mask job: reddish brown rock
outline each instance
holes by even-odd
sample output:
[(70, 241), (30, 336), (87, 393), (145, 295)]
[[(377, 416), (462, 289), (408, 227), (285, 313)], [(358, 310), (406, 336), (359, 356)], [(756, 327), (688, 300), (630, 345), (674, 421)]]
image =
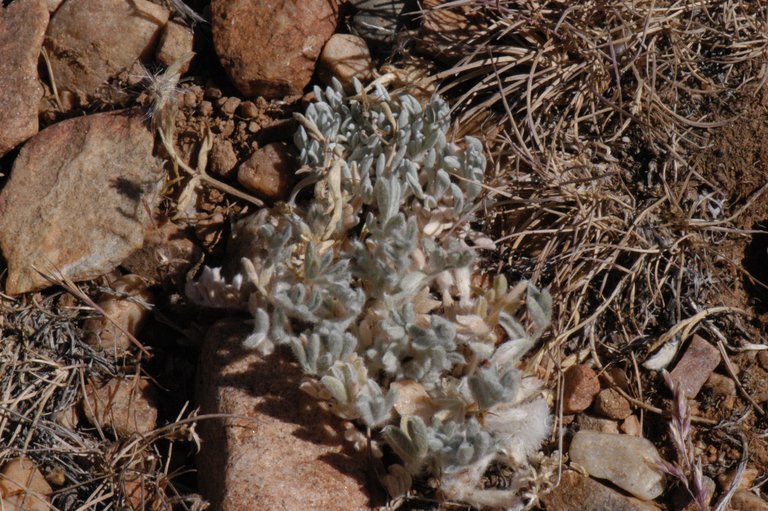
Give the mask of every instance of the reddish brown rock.
[(147, 0), (68, 0), (58, 8), (51, 21), (47, 33), (45, 44), (48, 51), (54, 77), (59, 90), (69, 90), (78, 95), (83, 102), (111, 77), (128, 68), (139, 58), (151, 56), (161, 29), (166, 23), (170, 14), (166, 9)]
[(212, 145), (211, 151), (209, 155), (210, 161), (209, 168), (211, 174), (226, 176), (234, 169), (238, 162), (237, 156), (231, 142), (227, 139), (215, 138)]
[(85, 322), (86, 342), (92, 346), (98, 347), (110, 354), (119, 355), (128, 350), (134, 345), (125, 332), (135, 336), (151, 315), (151, 310), (147, 307), (154, 302), (154, 296), (143, 279), (136, 275), (124, 275), (111, 284), (114, 294), (104, 294), (99, 300), (98, 304), (104, 312), (104, 316), (89, 319)]
[(626, 496), (601, 484), (594, 480), (572, 471), (567, 471), (563, 473), (561, 482), (553, 491), (543, 496), (543, 501), (546, 505), (546, 509), (555, 511), (658, 511), (658, 507), (650, 503)]
[(577, 413), (586, 410), (591, 404), (594, 398), (600, 390), (600, 385), (596, 373), (590, 368), (584, 365), (573, 365), (565, 371), (563, 385), (563, 413), (568, 414)]
[(251, 330), (241, 322), (223, 321), (211, 328), (201, 349), (201, 359), (207, 362), (199, 366), (198, 383), (198, 399), (202, 414), (217, 413), (252, 417), (248, 419), (204, 420), (198, 427), (203, 446), (197, 461), (201, 493), (211, 502), (211, 508), (221, 511), (237, 511), (248, 509), (295, 511), (318, 509), (325, 511), (369, 510), (369, 500), (366, 490), (367, 467), (366, 456), (343, 447), (343, 422), (318, 406), (318, 402), (298, 389), (302, 374), (296, 364), (277, 354), (264, 358), (241, 345)]
[(52, 285), (38, 271), (64, 276), (76, 281), (94, 278), (110, 271), (142, 245), (145, 231), (150, 222), (149, 213), (157, 203), (162, 182), (162, 171), (159, 161), (152, 156), (153, 137), (139, 112), (122, 111), (79, 117), (58, 123), (44, 130), (27, 143), (14, 162), (9, 181), (0, 193), (0, 248), (9, 265), (6, 293), (17, 294), (44, 288)]
[(594, 401), (594, 410), (600, 415), (611, 419), (622, 420), (631, 415), (632, 411), (629, 401), (625, 398), (615, 389), (604, 389), (598, 393)]
[(49, 511), (50, 507), (50, 497), (52, 493), (52, 489), (33, 461), (26, 458), (18, 458), (6, 463), (0, 473), (0, 493), (3, 509), (10, 511)]
[[(193, 52), (194, 38), (194, 33), (192, 29), (179, 23), (171, 21), (166, 24), (158, 43), (155, 55), (157, 60), (167, 67), (171, 65), (180, 59), (184, 58)], [(180, 73), (183, 74), (187, 72), (190, 66), (189, 61), (181, 66)]]
[(293, 162), (284, 144), (272, 143), (265, 146), (256, 151), (247, 161), (240, 165), (237, 176), (238, 182), (246, 188), (272, 200), (285, 199), (290, 190), (293, 174)]
[(322, 81), (330, 85), (333, 77), (337, 78), (348, 92), (353, 92), (352, 82), (355, 77), (365, 86), (373, 77), (374, 68), (370, 52), (364, 39), (351, 34), (334, 34), (326, 43), (320, 56), (319, 76)]
[(43, 89), (38, 79), (37, 65), (49, 17), (47, 5), (44, 0), (13, 1), (8, 7), (0, 8), (0, 157), (38, 132), (38, 104), (43, 94)]
[(82, 407), (87, 420), (92, 424), (113, 432), (118, 437), (125, 437), (136, 433), (143, 434), (153, 430), (156, 426), (157, 420), (157, 413), (155, 392), (149, 381), (137, 378), (130, 378), (122, 379), (116, 378), (99, 388), (87, 385)]
[(681, 388), (687, 398), (692, 398), (696, 396), (713, 371), (720, 362), (721, 358), (719, 350), (701, 337), (695, 334), (688, 347), (680, 360), (670, 374), (673, 382)]
[(212, 0), (211, 4), (213, 39), (216, 52), (232, 83), (246, 96), (261, 96), (273, 98), (300, 94), (312, 77), (317, 59), (325, 43), (335, 31), (338, 18), (338, 7), (335, 0), (264, 0), (256, 2), (249, 0)]

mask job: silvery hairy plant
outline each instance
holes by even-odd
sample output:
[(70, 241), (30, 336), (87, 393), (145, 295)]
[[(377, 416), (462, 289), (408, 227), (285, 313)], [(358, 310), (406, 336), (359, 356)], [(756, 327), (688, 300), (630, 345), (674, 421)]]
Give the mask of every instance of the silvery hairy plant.
[[(471, 229), (470, 223), (480, 207), (486, 161), (480, 141), (469, 136), (460, 144), (448, 142), (449, 106), (437, 97), (424, 106), (407, 94), (391, 95), (378, 84), (370, 92), (357, 85), (357, 95), (345, 97), (339, 84), (325, 90), (315, 89), (316, 99), (298, 119), (300, 126), (294, 138), (299, 154), (301, 180), (289, 202), (249, 217), (235, 229), (234, 236), (247, 239), (250, 253), (241, 259), (241, 272), (226, 281), (218, 269), (206, 268), (199, 280), (188, 288), (188, 296), (201, 305), (246, 308), (253, 316), (254, 329), (245, 344), (267, 355), (278, 345), (289, 345), (306, 376), (301, 388), (331, 405), (338, 416), (356, 422), (366, 433), (369, 447), (383, 440), (401, 460), (389, 468), (382, 482), (394, 497), (408, 491), (412, 477), (426, 471), (439, 477), (445, 497), (474, 504), (518, 509), (525, 505), (519, 491), (529, 480), (527, 457), (538, 450), (548, 431), (551, 417), (538, 380), (525, 376), (517, 365), (548, 325), (551, 313), (550, 295), (526, 282), (511, 287), (501, 275), (487, 289), (472, 284), (472, 276), (478, 272), (476, 250), (494, 247), (492, 242)], [(504, 463), (518, 470), (519, 478), (506, 490), (481, 490), (479, 481), (491, 463)], [(306, 203), (300, 203), (301, 189), (315, 188)]]

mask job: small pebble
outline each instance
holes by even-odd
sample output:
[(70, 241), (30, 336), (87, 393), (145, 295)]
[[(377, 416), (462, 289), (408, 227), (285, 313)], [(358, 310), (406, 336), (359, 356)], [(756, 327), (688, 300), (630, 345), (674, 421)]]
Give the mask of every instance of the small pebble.
[(642, 437), (642, 430), (640, 422), (636, 415), (631, 415), (622, 422), (620, 428), (621, 432), (628, 435)]
[(609, 388), (599, 392), (594, 401), (594, 410), (602, 416), (612, 419), (622, 420), (631, 415), (632, 411), (629, 401), (620, 394), (617, 390)]
[(254, 102), (250, 101), (245, 101), (239, 104), (238, 111), (239, 115), (247, 119), (254, 119), (258, 116), (259, 112), (257, 107)]
[(183, 93), (183, 106), (191, 108), (197, 106), (198, 102), (198, 96), (192, 91), (188, 90)]
[(221, 112), (228, 116), (233, 116), (241, 102), (240, 98), (234, 97), (227, 97), (220, 106)]
[(284, 199), (288, 193), (293, 177), (293, 163), (284, 144), (273, 143), (265, 146), (254, 153), (247, 161), (240, 165), (237, 176), (238, 182), (246, 188), (272, 200)]
[(232, 143), (227, 139), (223, 139), (216, 137), (213, 142), (210, 154), (210, 170), (212, 174), (226, 176), (234, 169), (238, 162), (237, 156), (234, 150)]
[(584, 365), (578, 364), (570, 367), (564, 372), (563, 391), (563, 413), (568, 414), (578, 413), (585, 410), (591, 405), (594, 398), (600, 390), (600, 385), (596, 374), (592, 369)]
[(209, 101), (202, 101), (200, 104), (199, 111), (202, 116), (207, 117), (212, 115), (213, 111), (213, 104)]
[(204, 93), (205, 97), (209, 99), (218, 99), (222, 97), (223, 96), (223, 92), (218, 87), (212, 86), (207, 86)]
[(230, 137), (234, 133), (235, 129), (235, 123), (233, 119), (227, 119), (222, 122), (218, 123), (215, 127), (214, 132), (218, 132), (224, 138)]

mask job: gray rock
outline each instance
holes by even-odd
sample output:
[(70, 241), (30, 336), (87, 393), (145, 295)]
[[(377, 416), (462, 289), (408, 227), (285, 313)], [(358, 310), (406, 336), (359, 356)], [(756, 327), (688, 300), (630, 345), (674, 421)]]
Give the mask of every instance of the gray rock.
[(37, 65), (49, 17), (47, 5), (43, 0), (16, 1), (5, 8), (0, 7), (0, 127), (0, 157), (38, 132), (38, 104), (43, 94), (43, 89), (38, 79)]
[(657, 511), (659, 508), (652, 504), (625, 496), (618, 492), (605, 486), (594, 480), (571, 471), (563, 472), (560, 484), (551, 492), (543, 497), (543, 501), (546, 505), (546, 509), (554, 511)]
[(664, 476), (654, 466), (662, 460), (652, 443), (646, 439), (628, 435), (619, 435), (582, 430), (574, 435), (569, 452), (572, 461), (585, 469), (591, 476), (602, 479), (606, 479), (640, 499), (651, 500), (659, 496), (664, 491)]
[(232, 83), (245, 95), (250, 97), (261, 96), (272, 98), (300, 94), (311, 79), (317, 59), (325, 43), (335, 30), (338, 18), (338, 8), (334, 0), (212, 0), (211, 4), (213, 39), (217, 54)]
[(75, 118), (54, 125), (39, 133), (24, 146), (16, 159), (8, 182), (0, 194), (0, 248), (9, 265), (6, 293), (17, 294), (44, 288), (52, 285), (38, 271), (62, 275), (76, 281), (94, 278), (112, 270), (142, 245), (146, 229), (150, 222), (149, 213), (157, 204), (162, 183), (162, 171), (159, 161), (152, 156), (153, 137), (139, 112), (123, 111)]
[(161, 29), (166, 23), (170, 14), (166, 9), (147, 0), (68, 0), (58, 8), (51, 20), (45, 43), (48, 50), (54, 77), (58, 88), (74, 92), (83, 103), (109, 78), (130, 67), (138, 58), (151, 56)]
[(203, 344), (197, 382), (197, 394), (202, 413), (233, 414), (234, 419), (201, 421), (197, 427), (203, 444), (198, 459), (200, 490), (214, 509), (221, 511), (239, 511), (245, 509), (296, 511), (315, 509), (326, 511), (353, 511), (369, 509), (369, 498), (366, 491), (367, 461), (365, 454), (348, 450), (341, 435), (342, 422), (299, 389), (301, 370), (286, 355), (274, 354), (265, 359), (242, 345), (250, 330), (242, 321), (220, 321), (210, 329)]

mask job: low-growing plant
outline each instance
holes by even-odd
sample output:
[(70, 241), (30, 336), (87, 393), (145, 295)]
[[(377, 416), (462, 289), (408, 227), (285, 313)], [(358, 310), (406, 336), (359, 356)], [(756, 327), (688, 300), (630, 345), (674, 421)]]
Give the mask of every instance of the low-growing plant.
[[(199, 280), (188, 288), (189, 297), (203, 306), (247, 308), (253, 316), (254, 330), (244, 343), (266, 355), (278, 345), (289, 345), (306, 376), (301, 388), (331, 405), (336, 415), (359, 424), (373, 453), (380, 455), (382, 439), (400, 459), (381, 480), (393, 497), (408, 491), (413, 476), (427, 471), (439, 478), (444, 497), (473, 504), (519, 508), (526, 506), (520, 491), (531, 481), (527, 457), (538, 450), (550, 427), (550, 414), (538, 380), (524, 375), (517, 365), (550, 323), (551, 296), (527, 282), (510, 287), (503, 275), (496, 276), (489, 289), (472, 284), (478, 269), (477, 251), (494, 245), (469, 225), (481, 207), (485, 161), (481, 142), (468, 136), (460, 145), (448, 142), (449, 106), (437, 97), (424, 106), (407, 94), (391, 95), (378, 83), (370, 93), (356, 84), (357, 95), (345, 97), (339, 84), (324, 91), (315, 88), (316, 101), (298, 119), (301, 125), (294, 137), (304, 178), (289, 202), (258, 212), (236, 230), (234, 236), (246, 237), (251, 253), (241, 259), (242, 271), (227, 282), (219, 269), (205, 268)], [(517, 470), (518, 477), (505, 489), (482, 489), (479, 481), (491, 463), (503, 463)], [(301, 188), (314, 185), (313, 197), (304, 205), (296, 201)], [(397, 389), (419, 399), (398, 399)]]

